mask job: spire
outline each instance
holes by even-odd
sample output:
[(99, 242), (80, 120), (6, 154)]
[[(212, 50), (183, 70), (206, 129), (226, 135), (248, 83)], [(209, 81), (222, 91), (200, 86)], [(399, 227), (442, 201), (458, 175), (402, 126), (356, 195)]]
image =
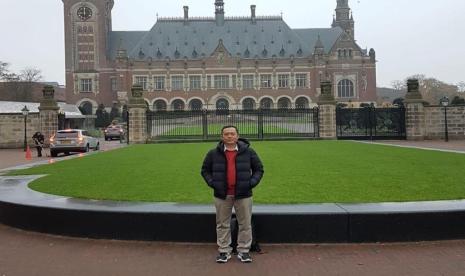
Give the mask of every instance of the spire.
[(354, 38), (354, 21), (352, 13), (349, 5), (348, 0), (337, 0), (336, 14), (335, 19), (333, 16), (333, 20), (332, 27), (341, 27), (353, 40)]
[(215, 17), (217, 26), (223, 26), (224, 24), (224, 13), (225, 15), (224, 8), (224, 1), (222, 0), (215, 0)]
[(324, 46), (321, 40), (320, 34), (318, 34), (318, 38), (315, 44), (314, 49), (314, 55), (324, 55), (325, 49), (324, 51)]
[(315, 46), (316, 49), (324, 49), (324, 46), (321, 40), (320, 34), (318, 34), (318, 38), (316, 43)]

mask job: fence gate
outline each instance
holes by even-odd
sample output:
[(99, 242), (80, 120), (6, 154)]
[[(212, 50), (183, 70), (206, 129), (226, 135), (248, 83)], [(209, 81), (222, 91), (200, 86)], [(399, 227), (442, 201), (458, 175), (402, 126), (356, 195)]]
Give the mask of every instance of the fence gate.
[(295, 109), (259, 110), (228, 110), (228, 109), (189, 111), (169, 111), (147, 112), (147, 132), (151, 140), (218, 140), (220, 137), (221, 128), (226, 125), (234, 125), (238, 127), (241, 137), (252, 139), (293, 138), (314, 138), (319, 137), (318, 118), (318, 109)]
[(337, 126), (337, 135), (338, 139), (376, 140), (391, 139), (406, 139), (405, 111), (405, 107), (395, 108), (385, 108), (365, 107), (363, 108), (337, 108), (336, 114)]

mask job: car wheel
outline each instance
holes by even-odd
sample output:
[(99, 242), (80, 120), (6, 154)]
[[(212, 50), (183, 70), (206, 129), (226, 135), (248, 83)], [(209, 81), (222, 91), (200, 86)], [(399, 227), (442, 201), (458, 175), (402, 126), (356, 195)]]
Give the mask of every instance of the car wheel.
[(95, 148), (95, 152), (96, 151), (100, 150), (100, 146), (98, 142)]
[(89, 152), (89, 145), (87, 145), (85, 151), (85, 152)]
[(51, 156), (53, 157), (57, 157), (57, 154), (59, 154), (55, 151), (50, 151)]
[(66, 156), (70, 155), (70, 152), (65, 152), (65, 155), (68, 155)]

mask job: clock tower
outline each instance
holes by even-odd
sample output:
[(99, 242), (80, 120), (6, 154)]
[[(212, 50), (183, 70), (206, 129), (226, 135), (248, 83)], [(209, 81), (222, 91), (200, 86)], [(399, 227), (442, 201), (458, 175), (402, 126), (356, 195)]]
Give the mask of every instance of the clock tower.
[(105, 70), (109, 67), (109, 38), (112, 30), (111, 11), (114, 5), (114, 0), (62, 0), (64, 5), (65, 46), (67, 101), (73, 101), (73, 95), (80, 97), (84, 96), (97, 102), (102, 102), (100, 93), (104, 93), (105, 89), (101, 84), (105, 82), (107, 77)]

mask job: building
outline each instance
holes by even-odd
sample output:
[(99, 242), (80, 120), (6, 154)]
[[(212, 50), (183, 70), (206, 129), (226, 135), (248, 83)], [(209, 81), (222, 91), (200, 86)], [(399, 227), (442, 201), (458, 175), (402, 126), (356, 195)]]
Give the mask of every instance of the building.
[(355, 103), (376, 102), (376, 59), (374, 50), (367, 51), (358, 46), (355, 40), (355, 26), (348, 0), (337, 0), (336, 14), (330, 28), (291, 29), (281, 16), (256, 16), (256, 5), (251, 5), (251, 15), (242, 17), (226, 17), (225, 1), (216, 0), (214, 4), (214, 17), (193, 18), (189, 16), (189, 7), (184, 6), (184, 16), (177, 18), (159, 18), (150, 31), (113, 31), (111, 13), (115, 0), (63, 0), (65, 12), (66, 77), (67, 101), (89, 111), (102, 104), (109, 107), (116, 103), (126, 104), (133, 83), (143, 85), (145, 102), (152, 110), (171, 110), (228, 108), (232, 109), (310, 107), (314, 105), (320, 92), (320, 81), (329, 80), (333, 81), (335, 97), (338, 101)]

